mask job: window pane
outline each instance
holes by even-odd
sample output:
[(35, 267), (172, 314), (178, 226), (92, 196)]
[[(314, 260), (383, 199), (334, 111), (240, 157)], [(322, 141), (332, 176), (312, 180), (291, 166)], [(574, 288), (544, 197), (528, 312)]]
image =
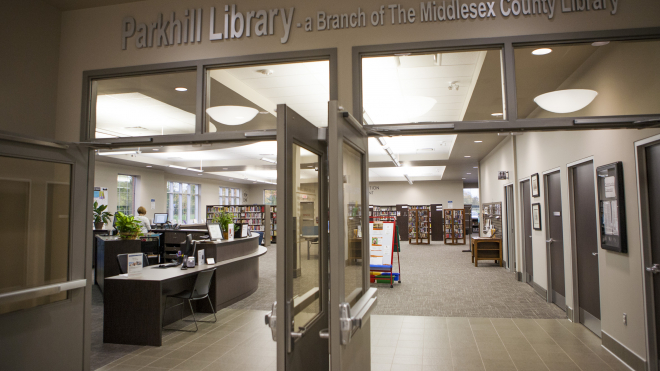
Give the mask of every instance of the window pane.
[(189, 194), (190, 192), (190, 185), (186, 183), (182, 183), (182, 191), (180, 191), (184, 194)]
[(317, 200), (319, 193), (319, 175), (316, 171), (301, 168), (301, 163), (320, 162), (319, 156), (308, 151), (298, 145), (294, 145), (294, 162), (292, 168), (299, 171), (293, 171), (291, 183), (296, 185), (296, 196), (291, 200), (291, 204), (287, 206), (294, 210), (295, 248), (301, 254), (296, 254), (294, 265), (301, 274), (294, 275), (293, 284), (293, 297), (315, 293), (320, 296), (305, 307), (296, 309), (299, 313), (294, 318), (294, 324), (296, 331), (303, 327), (321, 311), (321, 301), (324, 295), (318, 290), (321, 286), (321, 262), (318, 249), (319, 229), (318, 220), (320, 216)]
[[(91, 116), (91, 124), (95, 129), (94, 138), (105, 138), (185, 134), (195, 133), (196, 71), (185, 71), (180, 72), (102, 79), (92, 81), (94, 95), (92, 99), (92, 105), (94, 109)], [(178, 91), (174, 88), (186, 88), (188, 91)]]
[[(607, 116), (649, 114), (660, 114), (660, 105), (657, 100), (660, 95), (660, 75), (656, 72), (660, 61), (660, 40), (650, 41), (612, 41), (604, 45), (588, 43), (517, 47), (515, 51), (516, 83), (519, 118), (581, 117), (590, 116)], [(546, 54), (538, 55), (541, 49), (545, 49)]]
[(207, 75), (208, 95), (206, 105), (206, 125), (209, 132), (226, 131), (276, 129), (276, 104), (286, 104), (315, 125), (321, 127), (327, 126), (327, 103), (329, 99), (329, 61), (311, 61), (271, 65), (263, 65), (243, 67), (210, 69)]
[[(0, 204), (2, 208), (0, 215), (0, 234), (2, 238), (0, 245), (0, 254), (9, 258), (0, 273), (0, 294), (67, 281), (69, 268), (70, 173), (71, 169), (70, 165), (42, 161), (0, 157)], [(0, 305), (0, 314), (42, 305), (67, 299), (67, 292), (9, 304)]]
[(188, 223), (189, 202), (189, 200), (190, 196), (188, 195), (183, 194), (182, 196), (181, 194), (182, 205), (181, 210), (182, 216), (181, 223), (186, 224)]
[(173, 193), (173, 223), (181, 223), (180, 214), (180, 209), (181, 211), (180, 204), (180, 195), (175, 193), (174, 195)]
[(423, 122), (439, 122), (493, 120), (503, 119), (501, 49), (489, 49), (454, 52), (442, 52), (417, 54), (406, 56), (387, 56), (367, 57), (362, 59), (363, 106), (365, 123), (378, 125)]
[(345, 226), (344, 242), (347, 247), (347, 252), (345, 270), (345, 299), (352, 306), (359, 297), (363, 290), (362, 286), (363, 282), (362, 273), (362, 239), (357, 237), (358, 233), (361, 228), (362, 222), (361, 207), (362, 209), (362, 155), (348, 144), (343, 143), (343, 172), (345, 181), (343, 191), (343, 205), (346, 227)]
[(118, 175), (117, 182), (117, 211), (122, 213), (126, 215), (133, 215), (134, 211), (134, 177), (127, 175)]

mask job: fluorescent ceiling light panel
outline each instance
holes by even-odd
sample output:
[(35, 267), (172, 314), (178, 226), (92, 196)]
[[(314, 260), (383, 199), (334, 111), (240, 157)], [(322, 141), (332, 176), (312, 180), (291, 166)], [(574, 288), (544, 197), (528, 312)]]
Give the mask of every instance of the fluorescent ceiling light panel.
[(533, 100), (544, 110), (556, 113), (567, 113), (579, 111), (584, 108), (592, 102), (598, 94), (597, 91), (585, 89), (569, 89), (565, 90), (560, 90), (547, 93), (538, 96)]
[(277, 164), (277, 161), (272, 159), (270, 159), (263, 157), (265, 158), (261, 158), (262, 161), (265, 161), (270, 163)]
[(369, 181), (406, 181), (405, 177), (406, 175), (412, 179), (414, 177), (415, 181), (432, 180), (441, 180), (446, 168), (445, 166), (413, 166), (411, 167), (408, 166), (404, 167), (389, 167), (369, 168)]
[[(457, 137), (456, 133), (449, 135), (433, 135), (411, 136), (396, 136), (387, 138), (387, 145), (398, 158), (399, 161), (448, 160)], [(379, 144), (377, 138), (369, 137), (369, 162), (389, 161), (390, 157), (382, 148)], [(420, 148), (432, 148), (432, 151), (420, 152), (416, 150)]]
[(116, 151), (112, 152), (98, 152), (99, 155), (104, 156), (124, 155), (133, 155), (139, 153), (136, 151)]
[(410, 185), (413, 185), (413, 182), (407, 174), (404, 174), (404, 176), (407, 180)]
[(198, 172), (203, 172), (203, 170), (199, 169), (191, 168), (187, 168), (187, 170)]
[(182, 169), (186, 169), (188, 168), (180, 166), (174, 165), (169, 165), (170, 168)]

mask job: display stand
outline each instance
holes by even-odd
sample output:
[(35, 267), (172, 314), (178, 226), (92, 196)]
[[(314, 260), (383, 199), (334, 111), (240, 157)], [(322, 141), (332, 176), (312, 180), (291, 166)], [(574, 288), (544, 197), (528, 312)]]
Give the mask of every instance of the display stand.
[[(472, 225), (471, 212), (472, 206), (470, 205), (465, 205), (464, 208), (464, 235), (466, 236), (466, 240), (467, 244), (471, 246), (472, 232)], [(472, 251), (469, 249), (465, 249), (467, 250), (462, 250), (462, 252), (468, 252)]]
[(444, 209), (444, 223), (445, 244), (448, 245), (466, 245), (464, 218), (464, 209)]
[[(382, 222), (383, 228), (382, 232), (378, 233), (372, 233), (375, 223), (370, 223), (370, 281), (372, 283), (390, 283), (390, 287), (393, 288), (393, 283), (395, 280), (401, 283), (400, 268), (400, 259), (399, 255), (400, 249), (400, 242), (399, 229), (395, 222)], [(381, 238), (377, 235), (387, 236), (387, 228), (390, 228), (394, 232), (391, 241), (387, 240), (374, 241), (374, 238)], [(393, 272), (393, 255), (395, 251), (397, 255), (398, 267), (398, 272)], [(380, 264), (371, 264), (372, 263), (378, 263), (380, 257)], [(389, 261), (389, 265), (383, 263)]]
[(409, 211), (409, 216), (408, 220), (409, 224), (409, 244), (430, 244), (430, 206), (426, 205), (422, 206), (410, 206)]
[[(502, 202), (495, 202), (493, 203), (484, 203), (483, 205), (482, 224), (481, 228), (483, 228), (481, 235), (485, 237), (502, 238)], [(491, 237), (491, 230), (494, 228), (495, 232)]]

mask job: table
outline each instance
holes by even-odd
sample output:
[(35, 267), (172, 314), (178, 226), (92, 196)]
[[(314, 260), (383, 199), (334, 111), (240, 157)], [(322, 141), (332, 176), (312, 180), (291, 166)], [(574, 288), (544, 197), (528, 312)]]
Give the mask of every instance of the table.
[(497, 263), (499, 262), (500, 268), (502, 265), (502, 241), (500, 238), (478, 237), (474, 237), (471, 244), (472, 260), (477, 268), (479, 260), (493, 260)]
[[(162, 345), (162, 326), (180, 320), (180, 308), (165, 311), (167, 295), (174, 294), (192, 287), (199, 271), (217, 268), (211, 283), (210, 298), (216, 311), (241, 300), (255, 292), (258, 288), (259, 276), (259, 257), (267, 253), (267, 248), (258, 245), (258, 235), (234, 240), (203, 243), (198, 244), (198, 250), (204, 249), (207, 258), (214, 257), (217, 264), (209, 265), (203, 264), (183, 271), (179, 267), (169, 268), (156, 268), (152, 266), (143, 268), (142, 273), (134, 276), (120, 275), (106, 278), (104, 296), (104, 321), (103, 342), (110, 343), (158, 346)], [(211, 313), (211, 308), (206, 300), (193, 303), (196, 313)], [(184, 305), (184, 316), (191, 314), (188, 306)], [(174, 304), (174, 299), (170, 298), (168, 308)]]
[(317, 235), (301, 235), (300, 238), (307, 241), (307, 260), (311, 259), (310, 258), (310, 252), (311, 242), (318, 242), (319, 238), (319, 236)]

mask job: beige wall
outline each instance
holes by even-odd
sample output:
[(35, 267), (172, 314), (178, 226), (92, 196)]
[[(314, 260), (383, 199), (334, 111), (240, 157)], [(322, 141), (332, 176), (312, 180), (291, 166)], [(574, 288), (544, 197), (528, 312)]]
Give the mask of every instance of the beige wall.
[(0, 13), (0, 84), (0, 130), (24, 135), (53, 138), (55, 134), (59, 57), (61, 14), (57, 9), (38, 0), (23, 0), (19, 1), (4, 1)]
[(449, 201), (453, 201), (454, 208), (463, 208), (463, 185), (462, 181), (417, 181), (412, 185), (405, 181), (403, 182), (369, 182), (370, 189), (369, 202), (370, 205), (381, 205), (385, 206), (398, 204), (419, 205), (442, 204), (446, 209)]
[[(639, 130), (598, 130), (563, 132), (529, 132), (515, 138), (517, 177), (514, 184), (518, 187), (518, 181), (535, 173), (540, 175), (540, 193), (544, 195), (543, 172), (559, 168), (561, 177), (564, 253), (567, 306), (574, 308), (573, 300), (570, 203), (569, 205), (567, 164), (593, 156), (594, 167), (618, 161), (623, 161), (628, 237), (628, 254), (621, 254), (599, 249), (599, 257), (602, 330), (637, 354), (641, 359), (646, 359), (645, 341), (646, 337), (642, 283), (643, 273), (642, 268), (635, 167), (634, 156), (634, 142), (660, 133), (660, 128)], [(482, 163), (480, 170), (482, 194), (486, 203), (491, 193), (500, 188), (491, 181), (499, 166), (505, 166), (495, 159), (510, 158), (511, 146), (503, 146), (495, 149)], [(543, 217), (541, 231), (533, 230), (533, 249), (534, 281), (542, 287), (547, 289), (546, 231), (547, 223)], [(544, 198), (532, 198), (532, 203), (541, 203), (542, 216), (545, 211)], [(621, 318), (624, 312), (628, 314), (628, 326), (624, 325)], [(518, 257), (521, 253), (521, 246), (517, 243)], [(519, 226), (520, 216), (519, 212), (516, 218)]]
[(274, 185), (268, 184), (255, 184), (249, 186), (248, 191), (249, 195), (247, 204), (264, 204), (264, 190), (276, 190), (277, 185), (273, 184)]

